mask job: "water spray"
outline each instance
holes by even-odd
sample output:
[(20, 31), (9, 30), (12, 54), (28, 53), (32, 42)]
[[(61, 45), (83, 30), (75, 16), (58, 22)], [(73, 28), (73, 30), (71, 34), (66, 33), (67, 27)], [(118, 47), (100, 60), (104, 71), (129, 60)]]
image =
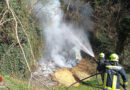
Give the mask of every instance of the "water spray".
[[(86, 49), (86, 46), (82, 43), (80, 41), (73, 33), (72, 35), (74, 38), (76, 42), (77, 42), (84, 52), (88, 53), (90, 56), (95, 57), (93, 51), (90, 49), (89, 51), (87, 47)], [(72, 33), (72, 32), (71, 31), (71, 33)]]
[[(44, 41), (45, 48), (44, 51), (44, 57), (43, 55), (44, 60), (41, 57), (41, 61), (45, 62), (44, 61), (49, 59), (50, 60), (54, 61), (54, 63), (60, 67), (72, 67), (72, 64), (75, 63), (76, 63), (75, 60), (74, 56), (75, 52), (72, 52), (72, 48), (76, 47), (77, 49), (82, 50), (91, 56), (94, 57), (94, 54), (91, 47), (90, 43), (88, 39), (87, 34), (85, 34), (83, 29), (79, 28), (76, 28), (74, 25), (66, 23), (63, 20), (63, 16), (64, 14), (60, 7), (60, 0), (44, 0), (44, 4), (42, 1), (39, 1), (34, 7), (33, 12), (38, 20), (43, 29)], [(90, 7), (88, 7), (89, 12), (91, 11)], [(86, 16), (89, 18), (89, 15)], [(89, 20), (87, 20), (88, 22), (89, 24)]]

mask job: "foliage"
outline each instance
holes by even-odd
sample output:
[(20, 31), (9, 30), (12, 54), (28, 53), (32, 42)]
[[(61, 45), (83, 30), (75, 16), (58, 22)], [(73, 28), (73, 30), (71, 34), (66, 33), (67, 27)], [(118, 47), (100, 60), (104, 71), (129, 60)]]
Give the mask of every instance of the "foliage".
[[(115, 52), (120, 55), (120, 60), (123, 65), (127, 59), (128, 61), (128, 55), (130, 50), (127, 48), (129, 48), (129, 44), (130, 38), (129, 39), (130, 33), (130, 26), (129, 28), (130, 22), (130, 15), (129, 10), (130, 8), (127, 6), (129, 6), (129, 2), (128, 0), (122, 1), (123, 0), (112, 1), (102, 0), (104, 1), (94, 0), (93, 8), (95, 12), (94, 16), (95, 20), (95, 25), (97, 33), (97, 39), (99, 39), (101, 43), (101, 45), (105, 45), (107, 47), (103, 48), (107, 52), (111, 53)], [(99, 49), (98, 49), (99, 52), (103, 51)], [(100, 37), (102, 33), (102, 37), (100, 39)], [(107, 38), (105, 41), (104, 39), (107, 37)]]
[[(8, 9), (6, 4), (4, 0), (3, 0), (1, 1), (0, 2), (0, 49), (0, 73), (7, 75), (10, 75), (14, 77), (18, 77), (19, 79), (28, 78), (30, 73), (29, 72), (22, 53), (18, 43), (16, 39), (15, 29), (15, 23), (9, 10)], [(40, 51), (42, 47), (42, 38), (41, 31), (38, 25), (33, 19), (29, 10), (26, 5), (27, 5), (27, 1), (25, 0), (9, 0), (10, 5), (13, 9), (15, 13), (19, 19), (22, 23), (25, 29), (26, 34), (27, 32), (28, 37), (26, 36), (26, 35), (23, 31), (23, 29), (19, 21), (18, 24), (18, 33), (20, 41), (21, 44), (24, 49), (25, 54), (30, 65), (30, 67), (35, 64), (31, 54), (29, 43), (27, 39), (29, 38), (32, 48), (32, 49), (34, 53), (35, 59), (37, 59), (39, 57)]]
[[(130, 16), (129, 9), (130, 11), (129, 4), (129, 0), (115, 0), (117, 1), (111, 0), (87, 0), (89, 1), (83, 0), (76, 0), (81, 2), (72, 7), (70, 5), (69, 7), (69, 2), (63, 5), (64, 1), (63, 3), (64, 0), (60, 0), (62, 1), (62, 7), (65, 12), (65, 18), (69, 21), (70, 21), (76, 25), (83, 27), (84, 29), (87, 27), (89, 31), (94, 33), (91, 39), (93, 39), (92, 45), (96, 54), (103, 51), (103, 52), (108, 53), (117, 52), (120, 56), (122, 63), (126, 63), (124, 61), (129, 60), (130, 46)], [(15, 31), (14, 26), (15, 28), (15, 23), (11, 14), (6, 5), (5, 0), (1, 0), (0, 3), (0, 72), (3, 74), (19, 77), (20, 79), (29, 77), (29, 73), (18, 43), (17, 43)], [(32, 18), (30, 11), (27, 7), (27, 1), (25, 0), (9, 0), (11, 6), (22, 23), (31, 42), (32, 48), (36, 59), (39, 57), (41, 48), (42, 48), (42, 38), (41, 31), (39, 27), (34, 21)], [(20, 40), (21, 45), (22, 45), (28, 61), (31, 67), (34, 63), (30, 50), (29, 41), (28, 43), (27, 37), (23, 31), (19, 21), (18, 23), (18, 33)], [(95, 23), (95, 27), (90, 27), (94, 25), (93, 24), (91, 25), (87, 23), (87, 17), (80, 17), (85, 15), (83, 14), (85, 13), (81, 13), (81, 8), (79, 11), (79, 7), (85, 6), (86, 8), (88, 2), (89, 2), (93, 9), (93, 19)], [(70, 3), (74, 3), (75, 2), (70, 2)]]
[[(129, 48), (130, 37), (129, 39), (130, 33), (130, 15), (129, 10), (130, 10), (129, 6), (130, 2), (129, 0), (92, 0), (85, 1), (87, 0), (76, 0), (79, 2), (77, 6), (75, 4), (72, 0), (72, 2), (67, 2), (67, 4), (63, 4), (63, 8), (65, 12), (66, 13), (65, 18), (77, 25), (81, 26), (86, 29), (87, 26), (89, 31), (89, 32), (93, 32), (91, 33), (89, 33), (93, 49), (95, 54), (97, 55), (101, 52), (107, 53), (106, 54), (106, 58), (109, 58), (109, 54), (111, 53), (115, 53), (115, 52), (120, 55), (120, 60), (124, 65), (124, 61), (128, 60), (128, 56), (130, 52)], [(82, 19), (81, 15), (80, 17), (81, 12), (80, 9), (82, 5), (85, 5), (85, 3), (89, 3), (92, 6), (93, 10), (93, 15), (91, 20), (93, 20), (95, 24), (94, 27), (88, 27), (87, 24), (82, 24), (88, 19)], [(89, 10), (88, 8), (88, 12), (89, 14)], [(88, 18), (87, 16), (86, 14), (86, 18)], [(82, 3), (83, 1), (84, 3), (84, 4)], [(88, 23), (90, 22), (85, 22)], [(62, 1), (64, 0), (60, 0)], [(71, 5), (72, 3), (72, 7)]]

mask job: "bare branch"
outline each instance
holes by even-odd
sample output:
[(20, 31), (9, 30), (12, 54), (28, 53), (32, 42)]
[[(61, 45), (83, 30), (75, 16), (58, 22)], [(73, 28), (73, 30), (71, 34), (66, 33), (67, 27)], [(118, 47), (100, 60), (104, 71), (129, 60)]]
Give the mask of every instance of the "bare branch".
[(7, 22), (13, 20), (15, 18), (9, 18), (11, 19), (7, 19), (7, 20), (0, 23), (0, 27), (1, 26)]
[(18, 34), (18, 24), (15, 13), (12, 8), (11, 8), (9, 4), (9, 0), (6, 0), (6, 2), (7, 6), (11, 13), (14, 19), (15, 23), (15, 31), (17, 42), (18, 42), (24, 57), (25, 61), (30, 72), (31, 72), (31, 70), (28, 62), (26, 56), (24, 52), (24, 50), (20, 42)]
[(68, 2), (67, 11), (69, 11), (69, 7), (72, 0), (69, 0)]
[(28, 83), (28, 90), (30, 90), (30, 88), (32, 77), (32, 72)]
[(3, 20), (5, 15), (6, 15), (6, 14), (8, 10), (6, 10), (3, 14), (1, 19), (0, 22), (1, 24)]
[(3, 9), (0, 14), (0, 17), (4, 11), (4, 9)]
[[(24, 32), (27, 37), (31, 51), (31, 53), (33, 57), (33, 58), (35, 62), (35, 59), (32, 49), (30, 41), (26, 32), (22, 24), (22, 23), (16, 15), (12, 8), (9, 6), (9, 0), (6, 0), (6, 2), (7, 6), (11, 13), (15, 22), (15, 31), (17, 42), (18, 42), (21, 49), (22, 53), (24, 57), (24, 59), (31, 74), (28, 85), (28, 89), (30, 89), (30, 83), (31, 85), (32, 76), (34, 79), (34, 76), (32, 74), (31, 69), (28, 62), (23, 48), (20, 42), (18, 34), (18, 22), (19, 22), (22, 27), (22, 28)], [(19, 21), (17, 21), (17, 20), (18, 20)], [(36, 78), (35, 77), (35, 79), (36, 79)], [(38, 79), (38, 81), (39, 81), (39, 80)]]
[(29, 39), (28, 34), (27, 34), (25, 29), (22, 23), (18, 17), (16, 16), (22, 28), (22, 29), (26, 36), (28, 41), (31, 53), (34, 60), (34, 64), (36, 64), (36, 60), (32, 49), (31, 43)]

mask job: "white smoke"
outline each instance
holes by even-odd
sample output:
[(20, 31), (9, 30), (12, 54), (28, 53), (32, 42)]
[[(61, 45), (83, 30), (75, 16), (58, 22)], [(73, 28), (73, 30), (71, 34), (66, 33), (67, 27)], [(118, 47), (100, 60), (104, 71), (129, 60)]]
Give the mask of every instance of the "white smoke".
[[(73, 49), (73, 48), (77, 48), (77, 49), (85, 51), (88, 54), (93, 57), (95, 57), (94, 56), (90, 43), (86, 34), (85, 34), (83, 29), (75, 27), (71, 24), (66, 24), (68, 23), (63, 22), (63, 16), (64, 14), (60, 7), (60, 1), (58, 0), (46, 0), (42, 1), (38, 1), (37, 4), (35, 4), (33, 11), (33, 12), (41, 25), (43, 29), (44, 39), (45, 42), (44, 57), (46, 60), (50, 60), (54, 61), (54, 63), (60, 67), (68, 67), (70, 68), (76, 65), (77, 63), (74, 50)], [(43, 61), (44, 63), (44, 60)]]

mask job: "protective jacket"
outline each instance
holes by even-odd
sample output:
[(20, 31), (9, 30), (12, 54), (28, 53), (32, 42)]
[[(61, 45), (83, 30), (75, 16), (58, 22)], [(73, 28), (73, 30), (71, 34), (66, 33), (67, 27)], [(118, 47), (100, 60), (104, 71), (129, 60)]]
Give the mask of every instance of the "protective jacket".
[(104, 89), (102, 90), (120, 90), (120, 81), (119, 76), (120, 74), (123, 80), (123, 85), (127, 86), (128, 82), (128, 79), (125, 71), (123, 67), (121, 65), (120, 66), (118, 62), (109, 62), (108, 64), (108, 62), (104, 64), (104, 70), (105, 68), (104, 72), (105, 70), (104, 74), (105, 72), (104, 81)]
[(103, 81), (104, 83), (104, 70), (106, 70), (102, 68), (104, 68), (105, 60), (104, 58), (100, 58), (97, 64), (98, 64), (97, 69), (101, 74), (102, 83)]
[(106, 59), (102, 58), (101, 59), (100, 58), (98, 62), (97, 65), (98, 63), (97, 69), (100, 73), (101, 72), (105, 69), (102, 68), (104, 68), (105, 60)]

